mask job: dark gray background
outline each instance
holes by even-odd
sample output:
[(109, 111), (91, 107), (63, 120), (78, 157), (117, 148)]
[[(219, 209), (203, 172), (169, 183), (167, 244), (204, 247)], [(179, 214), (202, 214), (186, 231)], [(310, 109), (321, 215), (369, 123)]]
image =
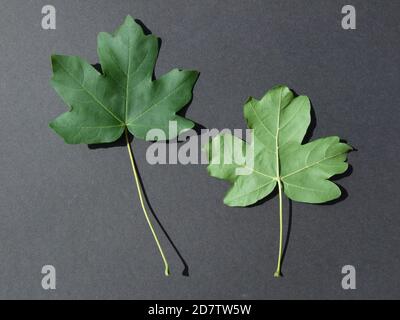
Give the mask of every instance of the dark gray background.
[[(0, 0), (0, 7), (0, 168), (0, 298), (108, 298), (158, 298), (183, 299), (190, 298), (309, 299), (400, 298), (400, 238), (398, 141), (399, 99), (399, 1), (350, 1), (357, 9), (357, 31), (346, 31), (341, 28), (341, 9), (348, 1), (321, 0), (293, 1), (127, 1), (44, 1)], [(119, 147), (91, 150), (85, 145), (69, 146), (48, 128), (48, 121), (68, 109), (49, 85), (51, 74), (49, 58), (52, 53), (78, 55), (96, 64), (96, 36), (99, 31), (113, 32), (128, 14), (142, 20), (149, 29), (163, 40), (155, 74), (160, 75), (174, 67), (195, 69), (202, 71), (186, 116), (209, 128), (246, 128), (241, 109), (248, 96), (260, 97), (275, 84), (285, 84), (311, 98), (318, 119), (313, 138), (336, 134), (348, 141), (359, 150), (349, 155), (354, 173), (338, 182), (348, 191), (348, 198), (334, 205), (313, 205), (293, 203), (292, 231), (283, 270), (285, 278), (273, 279), (276, 261), (278, 233), (278, 202), (277, 197), (259, 206), (244, 209), (224, 207), (222, 200), (228, 184), (208, 176), (204, 166), (150, 166), (144, 158), (149, 143), (134, 140), (133, 144), (139, 169), (152, 206), (189, 267), (190, 277), (182, 277), (183, 264), (165, 237), (158, 231), (171, 266), (172, 276), (167, 279), (163, 274), (162, 263), (139, 206), (126, 148)], [(57, 31), (41, 30), (41, 7), (49, 2), (57, 8)], [(57, 291), (44, 291), (41, 287), (41, 267), (50, 263), (57, 268)], [(341, 288), (341, 267), (348, 263), (357, 268), (357, 290), (345, 291)], [(285, 224), (288, 219), (288, 204), (285, 200)]]

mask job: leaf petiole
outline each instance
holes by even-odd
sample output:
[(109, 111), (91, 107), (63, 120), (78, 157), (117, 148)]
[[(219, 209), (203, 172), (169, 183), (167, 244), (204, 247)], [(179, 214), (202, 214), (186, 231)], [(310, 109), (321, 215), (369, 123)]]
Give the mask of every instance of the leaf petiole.
[(276, 272), (274, 273), (274, 277), (281, 277), (281, 265), (282, 255), (283, 235), (283, 224), (282, 195), (282, 186), (280, 178), (277, 179), (278, 184), (279, 196), (279, 210), (280, 230), (279, 249), (279, 250), (277, 266)]
[(142, 193), (142, 189), (139, 180), (133, 154), (132, 149), (130, 145), (129, 140), (127, 128), (125, 128), (125, 134), (126, 142), (131, 163), (133, 173), (135, 180), (139, 198), (141, 205), (143, 211), (147, 222), (151, 231), (157, 246), (162, 258), (165, 268), (165, 276), (169, 276), (170, 275), (169, 266), (161, 246), (154, 229), (148, 214), (145, 207)]

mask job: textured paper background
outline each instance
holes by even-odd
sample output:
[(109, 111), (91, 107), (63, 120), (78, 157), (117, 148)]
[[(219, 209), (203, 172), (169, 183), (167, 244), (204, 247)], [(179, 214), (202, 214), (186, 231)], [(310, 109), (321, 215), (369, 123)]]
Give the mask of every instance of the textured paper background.
[[(202, 298), (315, 299), (400, 298), (400, 238), (398, 137), (400, 72), (399, 1), (350, 1), (357, 9), (357, 31), (346, 31), (341, 28), (341, 8), (348, 2), (331, 0), (295, 1), (122, 1), (22, 1), (0, 0), (0, 298), (108, 298), (167, 298), (171, 299)], [(90, 150), (86, 145), (68, 146), (49, 129), (47, 122), (68, 109), (48, 84), (51, 74), (49, 56), (53, 53), (77, 55), (97, 64), (96, 37), (99, 31), (111, 32), (120, 25), (127, 14), (139, 19), (163, 41), (156, 71), (158, 76), (175, 67), (196, 69), (202, 71), (186, 116), (209, 128), (246, 128), (241, 109), (248, 96), (261, 97), (267, 89), (277, 84), (286, 84), (311, 98), (318, 119), (313, 138), (336, 134), (347, 140), (359, 150), (349, 156), (354, 173), (338, 182), (349, 192), (346, 199), (334, 205), (310, 205), (293, 203), (291, 235), (283, 268), (284, 278), (277, 280), (272, 277), (276, 264), (278, 231), (277, 198), (247, 210), (223, 206), (222, 199), (227, 187), (225, 182), (208, 177), (204, 166), (151, 166), (144, 160), (148, 142), (134, 141), (133, 146), (140, 171), (152, 206), (189, 268), (189, 277), (182, 276), (183, 264), (165, 237), (161, 239), (171, 265), (172, 277), (164, 277), (161, 261), (139, 206), (126, 149), (121, 147)], [(57, 8), (57, 31), (41, 30), (41, 7), (50, 2)], [(341, 287), (341, 267), (348, 263), (357, 267), (357, 291), (344, 291)], [(51, 264), (57, 268), (57, 290), (49, 292), (41, 288), (41, 266)], [(288, 202), (285, 201), (285, 224), (288, 220)]]

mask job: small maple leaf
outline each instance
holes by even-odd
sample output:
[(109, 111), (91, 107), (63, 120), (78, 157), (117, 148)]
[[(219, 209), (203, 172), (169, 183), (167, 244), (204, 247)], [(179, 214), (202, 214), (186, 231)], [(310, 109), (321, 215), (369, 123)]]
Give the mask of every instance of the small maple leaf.
[[(278, 187), (280, 204), (280, 240), (277, 270), (274, 275), (278, 278), (281, 274), (282, 244), (282, 193), (292, 200), (309, 203), (322, 203), (338, 198), (341, 194), (340, 188), (328, 179), (334, 175), (344, 173), (348, 167), (346, 160), (347, 154), (352, 148), (343, 142), (336, 136), (319, 139), (303, 145), (301, 144), (310, 124), (310, 100), (305, 96), (295, 97), (292, 91), (284, 86), (277, 86), (266, 93), (260, 101), (250, 97), (244, 107), (244, 114), (249, 128), (253, 130), (254, 135), (251, 144), (231, 135), (223, 134), (217, 136), (208, 144), (204, 146), (209, 158), (208, 172), (211, 176), (230, 181), (232, 185), (224, 199), (225, 205), (243, 207), (251, 205), (264, 198)], [(244, 150), (250, 150), (246, 147), (253, 147), (254, 161), (252, 167), (248, 167), (243, 159), (242, 154)], [(250, 174), (242, 175), (236, 174), (238, 168), (247, 168)], [(239, 148), (225, 147), (238, 144)]]

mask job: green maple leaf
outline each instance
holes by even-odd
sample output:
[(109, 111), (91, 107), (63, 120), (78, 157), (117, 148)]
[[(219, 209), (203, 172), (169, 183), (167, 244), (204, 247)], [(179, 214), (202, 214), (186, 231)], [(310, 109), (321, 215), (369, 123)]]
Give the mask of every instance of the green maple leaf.
[[(251, 205), (264, 198), (272, 192), (278, 186), (280, 205), (280, 240), (277, 270), (275, 276), (281, 276), (282, 234), (282, 193), (292, 200), (309, 203), (322, 203), (338, 198), (341, 194), (340, 188), (334, 183), (328, 180), (334, 175), (343, 173), (348, 169), (347, 154), (353, 148), (342, 142), (336, 136), (324, 138), (302, 145), (303, 140), (310, 123), (310, 112), (311, 108), (309, 99), (305, 96), (294, 97), (293, 91), (284, 86), (277, 86), (266, 93), (260, 101), (250, 97), (244, 107), (244, 114), (249, 128), (253, 130), (253, 138), (251, 144), (229, 134), (221, 134), (215, 137), (205, 148), (209, 158), (208, 171), (210, 175), (220, 179), (228, 180), (232, 185), (224, 199), (225, 205), (243, 207)], [(242, 155), (248, 150), (253, 150), (254, 158), (253, 164), (250, 168)], [(247, 174), (237, 175), (237, 169), (248, 169)]]
[[(155, 81), (152, 77), (159, 50), (158, 38), (153, 35), (145, 35), (141, 26), (129, 16), (113, 35), (103, 32), (98, 35), (98, 54), (103, 74), (100, 73), (86, 61), (76, 56), (70, 56), (52, 55), (53, 76), (51, 84), (66, 104), (70, 107), (70, 111), (61, 115), (50, 123), (50, 127), (69, 144), (79, 144), (108, 143), (119, 139), (124, 131), (141, 203), (150, 227), (165, 264), (165, 274), (169, 273), (167, 263), (144, 206), (132, 152), (128, 139), (128, 131), (136, 138), (145, 139), (148, 131), (155, 128), (161, 129), (168, 134), (166, 138), (173, 139), (177, 134), (194, 126), (193, 122), (175, 114), (191, 100), (193, 88), (198, 76), (198, 72), (174, 69)], [(177, 132), (168, 132), (169, 121), (177, 121)]]
[(112, 142), (118, 139), (126, 129), (137, 138), (145, 139), (148, 131), (154, 128), (159, 128), (168, 133), (168, 121), (177, 121), (178, 132), (194, 127), (193, 122), (175, 114), (191, 100), (193, 87), (198, 77), (198, 72), (174, 69), (153, 82), (152, 76), (158, 53), (158, 38), (153, 35), (145, 35), (141, 27), (129, 15), (114, 35), (102, 32), (98, 37), (98, 53), (103, 75), (87, 62), (77, 56), (66, 56), (56, 55), (52, 56), (53, 77), (51, 82), (53, 87), (71, 109), (51, 122), (50, 127), (71, 144), (83, 143), (87, 144)]

